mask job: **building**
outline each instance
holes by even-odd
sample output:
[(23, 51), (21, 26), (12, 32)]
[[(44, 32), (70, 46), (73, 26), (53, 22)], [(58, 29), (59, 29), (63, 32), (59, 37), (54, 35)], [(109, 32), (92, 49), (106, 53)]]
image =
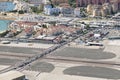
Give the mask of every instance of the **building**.
[(74, 14), (74, 9), (72, 7), (71, 8), (69, 4), (65, 3), (59, 5), (60, 7), (59, 6), (60, 10), (60, 11), (62, 15), (62, 16), (66, 16), (67, 17), (75, 15)]
[(46, 4), (50, 4), (52, 3), (48, 0), (28, 0), (28, 2), (30, 5), (37, 6)]
[(101, 16), (101, 11), (98, 9), (94, 9), (93, 12), (93, 17), (97, 16)]
[(118, 11), (118, 4), (117, 3), (113, 3), (112, 6), (114, 14), (115, 13)]
[(51, 0), (53, 4), (58, 5), (64, 3), (68, 3), (68, 0)]
[(115, 14), (118, 10), (119, 9), (120, 9), (119, 7), (120, 5), (117, 1), (118, 0), (113, 0), (112, 2), (111, 0), (113, 11)]
[(107, 10), (106, 9), (102, 9), (101, 12), (101, 16), (105, 17), (106, 15), (107, 17)]
[(74, 14), (76, 17), (80, 17), (80, 8), (75, 8), (74, 10)]
[(103, 9), (106, 9), (108, 13), (106, 14), (112, 14), (113, 8), (112, 9), (112, 4), (109, 3), (105, 3), (102, 5)]
[(22, 10), (25, 11), (30, 12), (30, 8), (29, 4), (24, 2), (19, 1), (15, 1), (17, 2), (14, 2), (15, 6), (14, 10), (18, 10), (18, 11)]
[(0, 75), (0, 80), (25, 80), (25, 75), (17, 71), (11, 71), (1, 74)]
[(97, 4), (101, 5), (105, 3), (113, 3), (114, 2), (119, 4), (120, 2), (120, 0), (78, 0), (77, 3), (78, 6), (87, 6), (89, 4), (96, 4), (99, 5)]
[(102, 4), (110, 2), (110, 0), (78, 0), (78, 1), (77, 5), (80, 6), (87, 6), (89, 4), (96, 4), (99, 5), (97, 4)]
[(29, 0), (29, 3), (32, 4), (43, 4), (45, 0)]
[(59, 15), (60, 11), (60, 9), (58, 8), (48, 8), (45, 12), (46, 15)]
[(60, 13), (60, 9), (58, 8), (53, 7), (50, 3), (48, 3), (44, 5), (44, 13), (47, 15), (58, 15)]
[(47, 5), (44, 5), (44, 12), (45, 14), (50, 15), (51, 12), (50, 12), (52, 8), (53, 7), (49, 4), (45, 4)]
[(93, 9), (93, 5), (91, 4), (90, 3), (87, 7), (87, 13), (91, 14)]
[(103, 5), (105, 3), (110, 3), (114, 4), (115, 8), (118, 8), (120, 11), (120, 0), (77, 0), (76, 3), (78, 7), (85, 7), (89, 4), (99, 5)]
[(110, 15), (117, 12), (118, 10), (118, 8), (114, 7), (117, 5), (110, 3), (105, 3), (101, 5), (93, 5), (89, 4), (87, 7), (87, 13), (91, 15), (93, 15), (93, 17), (97, 16), (101, 16), (104, 17), (108, 15)]
[(60, 13), (60, 9), (58, 8), (48, 8), (44, 11), (46, 15), (58, 15)]
[(68, 17), (75, 15), (74, 14), (74, 9), (70, 7), (63, 7), (61, 11), (62, 15)]
[(78, 6), (87, 6), (89, 4), (98, 4), (96, 5), (100, 4), (103, 4), (111, 1), (107, 0), (78, 0), (78, 4), (77, 2)]

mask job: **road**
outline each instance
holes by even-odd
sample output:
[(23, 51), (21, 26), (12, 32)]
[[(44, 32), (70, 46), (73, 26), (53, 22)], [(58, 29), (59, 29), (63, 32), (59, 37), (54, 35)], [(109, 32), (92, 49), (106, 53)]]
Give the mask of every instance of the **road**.
[[(84, 35), (78, 34), (72, 34), (67, 37), (69, 37), (66, 41), (62, 43), (56, 44), (52, 47), (51, 47), (46, 50), (42, 51), (42, 52), (31, 57), (27, 59), (26, 60), (19, 63), (14, 64), (16, 65), (11, 66), (8, 68), (0, 71), (0, 73), (2, 73), (12, 70), (20, 70), (18, 71), (24, 70), (24, 67), (29, 65), (31, 63), (41, 58), (42, 58), (48, 54), (56, 50), (69, 43), (72, 41), (73, 41), (78, 38)], [(85, 38), (85, 35), (84, 36)], [(70, 38), (70, 39), (69, 40), (69, 38)]]
[(56, 50), (57, 49), (58, 49), (67, 44), (71, 42), (80, 37), (85, 36), (83, 32), (83, 34), (80, 33), (76, 34), (78, 33), (74, 33), (69, 35), (67, 40), (66, 41), (62, 43), (56, 44), (52, 47), (48, 48), (48, 49), (43, 51), (40, 53), (33, 56), (29, 58), (24, 61), (23, 61), (20, 63), (16, 63), (15, 65), (11, 66), (8, 68), (0, 71), (0, 73), (2, 73), (12, 70), (20, 70), (18, 71), (24, 70), (24, 67), (37, 60), (52, 52)]
[(56, 44), (54, 46), (42, 51), (41, 53), (37, 52), (39, 53), (27, 59), (26, 60), (19, 63), (14, 64), (16, 65), (11, 66), (8, 68), (0, 71), (0, 73), (2, 73), (12, 70), (21, 70), (19, 71), (24, 70), (24, 67), (37, 60), (44, 57), (45, 56), (50, 53), (56, 50), (69, 43), (72, 41), (76, 40), (75, 39), (85, 36), (83, 37), (87, 36), (83, 34), (81, 36), (81, 33), (77, 34), (78, 33), (74, 34), (76, 33), (72, 34), (71, 34), (67, 37), (69, 37), (66, 41), (62, 43)]
[[(10, 67), (0, 71), (0, 74), (3, 73), (13, 70), (19, 70), (19, 71), (23, 70), (25, 66), (27, 66), (31, 63), (39, 59), (52, 52), (59, 48), (60, 48), (65, 45), (78, 38), (79, 37), (81, 36), (78, 36), (78, 34), (75, 35), (74, 33), (74, 37), (71, 38), (73, 39), (68, 39), (68, 40), (62, 43), (57, 44), (52, 47), (51, 47), (46, 50), (45, 50), (39, 54), (37, 54), (30, 58), (26, 59), (26, 60), (19, 63), (14, 64), (16, 65), (10, 66)], [(71, 37), (71, 35), (68, 36)]]
[[(54, 45), (55, 46), (51, 47), (46, 50), (44, 50), (44, 51), (29, 58), (24, 61), (17, 63), (16, 64), (9, 67), (0, 71), (0, 74), (3, 73), (13, 70), (23, 71), (25, 68), (29, 66), (29, 64), (41, 58), (42, 58), (48, 54), (56, 50), (69, 43), (72, 41), (73, 41), (79, 37), (83, 36), (80, 34), (74, 34), (74, 38), (73, 36), (72, 39), (69, 39), (62, 43)], [(49, 59), (48, 57), (48, 60), (55, 60), (62, 61), (73, 62), (77, 62), (82, 63), (80, 62), (85, 63), (95, 64), (102, 65), (106, 65), (110, 66), (108, 65), (115, 66), (120, 66), (120, 64), (119, 63), (109, 62), (104, 62), (98, 61), (100, 62), (96, 61), (91, 61), (87, 60), (87, 61), (82, 60), (78, 60), (64, 59), (53, 59), (55, 58)], [(68, 36), (71, 37), (71, 36), (72, 35)]]

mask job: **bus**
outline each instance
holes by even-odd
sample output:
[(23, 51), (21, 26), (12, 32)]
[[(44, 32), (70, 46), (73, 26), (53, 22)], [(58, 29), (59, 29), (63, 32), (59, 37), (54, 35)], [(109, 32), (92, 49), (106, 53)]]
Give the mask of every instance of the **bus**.
[(88, 43), (87, 41), (86, 46), (103, 46), (103, 44), (101, 43), (89, 42)]

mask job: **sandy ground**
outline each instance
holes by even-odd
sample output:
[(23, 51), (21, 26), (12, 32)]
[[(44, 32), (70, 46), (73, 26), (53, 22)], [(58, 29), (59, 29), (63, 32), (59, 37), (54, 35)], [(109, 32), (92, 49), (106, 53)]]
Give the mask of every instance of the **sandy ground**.
[(85, 46), (85, 44), (79, 44), (72, 42), (71, 41), (70, 45), (65, 45), (69, 47), (80, 48), (93, 49), (105, 48), (103, 47), (105, 46)]
[(84, 77), (80, 76), (82, 77), (76, 76), (64, 75), (60, 75), (58, 76), (57, 74), (43, 73), (41, 75), (40, 73), (40, 77), (39, 75), (36, 80), (49, 80), (47, 79), (54, 80), (104, 80), (106, 79), (101, 79), (88, 77)]
[(16, 47), (20, 47), (33, 48), (37, 48), (46, 49), (51, 47), (55, 44), (46, 44), (38, 43), (40, 44), (34, 43), (21, 43), (15, 44), (17, 43), (13, 43), (9, 44), (0, 44), (0, 46), (5, 46)]
[(0, 70), (5, 69), (6, 68), (10, 66), (0, 65)]
[[(44, 72), (43, 73), (35, 71), (26, 71), (26, 70), (22, 72), (22, 73), (26, 74), (28, 79), (33, 80), (107, 80), (109, 79), (101, 78), (90, 77), (84, 76), (70, 75), (68, 75), (63, 73), (64, 70), (70, 67), (78, 66), (82, 66), (86, 65), (87, 66), (91, 66), (91, 64), (87, 65), (89, 64), (82, 64), (84, 63), (79, 64), (73, 63), (67, 63), (61, 62), (57, 63), (59, 62), (53, 62), (55, 61), (52, 62), (48, 61), (51, 63), (55, 66), (55, 68), (52, 72), (48, 73)], [(106, 67), (102, 65), (101, 67)], [(116, 70), (118, 69), (116, 68), (115, 68)], [(110, 80), (112, 80), (111, 78)], [(112, 67), (111, 68), (112, 70)]]
[[(28, 71), (29, 70), (24, 70), (22, 73), (26, 75), (28, 79), (33, 80), (107, 80), (109, 79), (101, 78), (90, 77), (82, 76), (67, 75), (66, 76), (63, 72), (64, 70), (71, 67), (78, 66), (94, 66), (107, 67), (113, 69), (120, 70), (120, 67), (112, 66), (101, 65), (97, 65), (82, 63), (81, 64), (75, 63), (58, 62), (56, 61), (46, 61), (54, 65), (55, 67), (55, 68), (52, 72), (48, 73), (43, 73), (35, 71), (30, 70)], [(111, 45), (111, 42), (107, 41), (103, 41), (104, 45), (105, 43), (105, 47), (104, 51), (112, 52), (116, 54), (117, 56), (116, 60), (115, 58), (114, 61), (116, 62), (118, 61), (119, 63), (120, 55), (120, 46), (116, 45)], [(0, 69), (3, 69), (7, 66), (3, 67), (5, 66), (1, 67), (0, 65)], [(112, 80), (114, 79), (110, 79), (108, 80)], [(9, 44), (10, 46), (12, 45), (10, 44)], [(116, 79), (119, 80), (120, 80), (120, 79)]]
[(114, 45), (112, 46), (116, 45), (114, 46), (120, 46), (120, 40), (110, 40), (109, 42), (108, 40), (108, 45)]
[(120, 63), (120, 45), (119, 41), (106, 41), (106, 45), (104, 51), (109, 52), (111, 52), (117, 55), (116, 57), (117, 58), (113, 60), (117, 63)]

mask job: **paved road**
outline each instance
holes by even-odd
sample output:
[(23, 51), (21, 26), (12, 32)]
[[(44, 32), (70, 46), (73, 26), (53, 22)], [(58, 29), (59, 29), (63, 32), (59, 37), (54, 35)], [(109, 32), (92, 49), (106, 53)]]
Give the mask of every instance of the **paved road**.
[[(63, 46), (76, 39), (79, 37), (77, 33), (74, 38), (73, 36), (72, 39), (69, 39), (65, 42), (58, 44), (57, 44), (52, 47), (48, 48), (48, 49), (43, 51), (41, 54), (37, 54), (34, 56), (25, 60), (25, 61), (20, 62), (22, 63), (16, 63), (15, 65), (8, 68), (0, 71), (0, 73), (9, 72), (7, 71), (16, 70), (21, 70), (19, 71), (24, 70), (24, 67), (37, 60), (40, 58), (41, 58), (50, 53)], [(71, 36), (70, 34), (69, 38)]]

